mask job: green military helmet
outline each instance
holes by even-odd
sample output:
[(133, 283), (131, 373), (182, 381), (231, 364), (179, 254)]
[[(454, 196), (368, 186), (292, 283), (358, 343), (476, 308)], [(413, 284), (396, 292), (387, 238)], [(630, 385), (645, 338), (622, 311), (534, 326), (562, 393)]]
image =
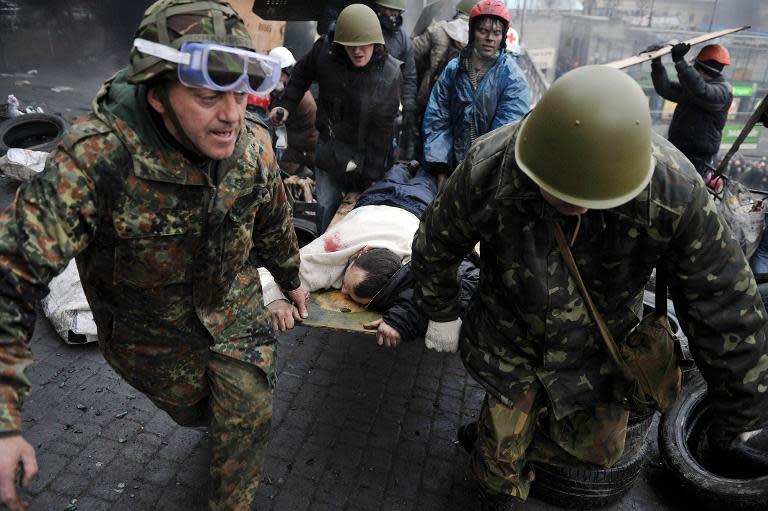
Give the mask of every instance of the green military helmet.
[[(134, 37), (166, 45), (178, 49), (186, 42), (209, 42), (252, 50), (255, 48), (244, 22), (234, 9), (226, 1), (212, 0), (159, 0), (147, 8)], [(151, 55), (144, 54), (133, 47), (129, 56), (128, 80), (133, 83), (146, 82), (166, 73), (176, 71), (176, 64)]]
[(456, 11), (469, 16), (473, 7), (474, 7), (479, 0), (460, 0), (456, 7)]
[(406, 11), (406, 0), (376, 0), (374, 3), (377, 5), (387, 8), (393, 9), (401, 11)]
[(643, 190), (651, 179), (655, 164), (652, 154), (650, 113), (647, 98), (638, 84), (624, 72), (607, 66), (583, 66), (569, 72), (554, 82), (522, 124), (515, 144), (515, 156), (520, 169), (545, 191), (565, 202), (586, 208), (605, 209), (618, 206), (631, 200)]
[(385, 44), (381, 27), (378, 17), (370, 7), (362, 4), (351, 4), (342, 10), (337, 20), (334, 37), (334, 42), (346, 46), (360, 46), (370, 44)]

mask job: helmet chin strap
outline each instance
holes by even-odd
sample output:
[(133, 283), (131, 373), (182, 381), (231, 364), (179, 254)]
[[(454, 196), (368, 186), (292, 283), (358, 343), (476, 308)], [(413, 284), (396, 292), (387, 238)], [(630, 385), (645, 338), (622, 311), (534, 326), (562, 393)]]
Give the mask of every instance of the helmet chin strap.
[(163, 82), (158, 84), (155, 88), (157, 96), (165, 111), (165, 113), (170, 120), (174, 128), (175, 134), (172, 134), (183, 147), (194, 154), (200, 155), (200, 152), (187, 135), (178, 118), (172, 106), (170, 101), (167, 82)]

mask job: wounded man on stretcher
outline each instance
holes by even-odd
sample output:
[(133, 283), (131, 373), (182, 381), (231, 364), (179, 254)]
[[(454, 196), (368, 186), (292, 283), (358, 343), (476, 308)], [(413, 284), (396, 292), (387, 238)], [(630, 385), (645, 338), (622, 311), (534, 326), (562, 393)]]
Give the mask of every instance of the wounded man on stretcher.
[[(395, 164), (382, 179), (360, 195), (354, 209), (328, 229), (325, 233), (301, 249), (300, 279), (313, 295), (313, 304), (305, 324), (346, 330), (375, 329), (377, 345), (396, 348), (401, 342), (423, 337), (429, 320), (415, 304), (413, 288), (414, 279), (410, 266), (411, 244), (421, 217), (436, 195), (437, 187), (434, 177), (422, 169), (416, 171), (404, 164)], [(287, 300), (267, 270), (259, 268), (264, 300), (271, 313), (273, 329), (280, 331), (291, 329), (299, 318), (294, 306)], [(465, 311), (479, 280), (479, 257), (473, 252), (464, 259), (457, 272), (461, 282), (461, 311)], [(334, 296), (332, 305), (323, 310), (323, 296), (314, 292), (329, 289), (340, 290), (342, 297)], [(374, 319), (361, 311), (375, 311), (383, 315)]]

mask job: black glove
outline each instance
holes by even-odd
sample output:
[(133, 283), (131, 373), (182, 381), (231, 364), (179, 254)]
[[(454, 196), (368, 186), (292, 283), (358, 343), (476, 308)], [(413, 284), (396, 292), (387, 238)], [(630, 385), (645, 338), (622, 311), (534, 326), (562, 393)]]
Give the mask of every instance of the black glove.
[(690, 44), (684, 43), (677, 43), (672, 47), (671, 52), (672, 59), (676, 63), (682, 60), (685, 55), (686, 55), (690, 48)]
[(748, 445), (747, 441), (743, 440), (740, 433), (724, 430), (715, 423), (709, 427), (707, 434), (709, 446), (709, 454), (712, 460), (713, 470), (720, 476), (735, 478), (753, 478), (768, 475), (768, 453), (764, 450)]

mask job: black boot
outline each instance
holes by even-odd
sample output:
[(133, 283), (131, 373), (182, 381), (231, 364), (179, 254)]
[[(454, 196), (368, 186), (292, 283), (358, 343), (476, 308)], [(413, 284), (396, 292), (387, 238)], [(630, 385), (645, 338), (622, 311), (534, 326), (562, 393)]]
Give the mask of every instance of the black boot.
[(495, 493), (480, 486), (477, 493), (478, 498), (477, 511), (514, 511), (518, 509), (518, 500), (509, 495)]
[(474, 421), (463, 425), (458, 429), (457, 437), (459, 444), (463, 447), (466, 452), (471, 454), (473, 452), (475, 443), (478, 435), (478, 427), (477, 422)]

